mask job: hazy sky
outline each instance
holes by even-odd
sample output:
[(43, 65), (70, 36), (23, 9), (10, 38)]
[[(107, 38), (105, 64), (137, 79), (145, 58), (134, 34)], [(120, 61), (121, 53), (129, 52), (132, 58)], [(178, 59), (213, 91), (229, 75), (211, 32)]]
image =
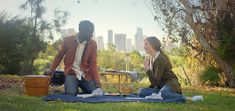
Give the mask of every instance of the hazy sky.
[[(44, 4), (46, 8), (45, 18), (48, 18), (52, 16), (54, 9), (59, 8), (70, 12), (69, 20), (67, 25), (62, 28), (74, 28), (77, 32), (79, 21), (87, 19), (93, 22), (95, 26), (95, 36), (103, 36), (105, 41), (107, 41), (107, 30), (112, 29), (114, 33), (123, 33), (127, 35), (127, 38), (131, 38), (133, 39), (137, 29), (137, 27), (142, 27), (144, 35), (150, 36), (153, 35), (160, 37), (164, 36), (164, 34), (156, 21), (154, 21), (151, 11), (153, 12), (151, 5), (151, 0), (80, 0), (80, 3), (77, 3), (77, 0), (45, 0)], [(9, 13), (13, 16), (14, 15), (21, 15), (25, 13), (21, 10), (19, 10), (19, 6), (27, 0), (1, 0), (0, 10), (3, 11), (3, 10)]]

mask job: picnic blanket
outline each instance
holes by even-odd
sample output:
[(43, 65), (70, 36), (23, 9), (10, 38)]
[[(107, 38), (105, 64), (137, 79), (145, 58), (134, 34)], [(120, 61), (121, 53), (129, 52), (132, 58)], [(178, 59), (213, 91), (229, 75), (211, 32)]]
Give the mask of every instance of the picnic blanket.
[(143, 97), (141, 97), (138, 95), (107, 95), (98, 96), (86, 98), (78, 97), (74, 95), (57, 94), (53, 94), (55, 95), (50, 95), (43, 97), (43, 100), (48, 101), (56, 101), (73, 102), (84, 102), (93, 103), (110, 102), (173, 102), (180, 103), (185, 102), (185, 99), (183, 98), (179, 98), (163, 99), (162, 100), (156, 99), (146, 99)]

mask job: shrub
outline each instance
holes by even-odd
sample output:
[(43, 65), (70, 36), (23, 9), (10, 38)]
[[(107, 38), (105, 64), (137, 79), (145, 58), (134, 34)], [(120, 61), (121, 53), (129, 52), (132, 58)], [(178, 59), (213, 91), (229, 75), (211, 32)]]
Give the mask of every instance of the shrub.
[(218, 86), (220, 81), (220, 79), (219, 74), (217, 69), (213, 67), (210, 67), (206, 69), (202, 74), (201, 76), (200, 74), (200, 78), (201, 82), (205, 83), (207, 85)]

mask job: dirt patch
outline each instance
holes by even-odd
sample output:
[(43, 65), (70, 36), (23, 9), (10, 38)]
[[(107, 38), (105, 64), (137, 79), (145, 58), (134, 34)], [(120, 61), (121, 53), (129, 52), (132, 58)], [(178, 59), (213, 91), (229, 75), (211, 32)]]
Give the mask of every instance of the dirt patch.
[(23, 87), (23, 77), (19, 76), (5, 75), (0, 75), (0, 91), (3, 91), (9, 89), (13, 87), (20, 86), (18, 87)]

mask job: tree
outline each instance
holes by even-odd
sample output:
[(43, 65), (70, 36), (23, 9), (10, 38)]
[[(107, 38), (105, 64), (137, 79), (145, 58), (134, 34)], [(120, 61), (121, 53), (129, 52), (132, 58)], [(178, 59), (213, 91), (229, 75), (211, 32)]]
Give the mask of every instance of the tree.
[(52, 21), (50, 22), (48, 22), (42, 19), (42, 17), (45, 11), (46, 11), (44, 6), (41, 4), (45, 1), (43, 0), (27, 0), (25, 3), (20, 6), (21, 9), (30, 11), (29, 23), (34, 27), (31, 31), (32, 35), (31, 38), (32, 38), (30, 42), (29, 40), (29, 45), (31, 46), (29, 50), (28, 58), (29, 59), (24, 62), (24, 68), (22, 72), (31, 74), (32, 72), (34, 61), (37, 57), (40, 51), (42, 51), (46, 49), (45, 40), (44, 40), (46, 37), (52, 39), (53, 39), (53, 29), (56, 29), (56, 31), (60, 31), (60, 27), (65, 24), (67, 19), (68, 19), (68, 12), (63, 11), (59, 10), (55, 10), (55, 15)]
[[(97, 62), (98, 66), (98, 67), (103, 68), (110, 70), (134, 70), (140, 72), (142, 72), (143, 68), (143, 59), (139, 53), (140, 52), (134, 51), (130, 53), (128, 53), (120, 52), (116, 51), (116, 46), (114, 44), (108, 43), (107, 48), (108, 46), (107, 50), (98, 50)], [(129, 59), (128, 61), (126, 60)]]
[(28, 41), (30, 41), (31, 34), (32, 34), (30, 30), (34, 29), (33, 28), (32, 26), (28, 24), (27, 19), (23, 19), (16, 16), (14, 17), (9, 17), (5, 12), (1, 12), (0, 15), (0, 54), (1, 52), (0, 61), (0, 73), (11, 74), (19, 74), (19, 71), (20, 73), (22, 67), (22, 63), (28, 58), (28, 51), (29, 47), (31, 47), (28, 43)]
[(97, 62), (99, 67), (111, 70), (125, 70), (125, 63), (123, 62), (124, 60), (124, 54), (120, 52), (117, 52), (116, 50), (116, 46), (114, 44), (110, 44), (110, 43), (106, 46), (108, 46), (107, 50), (98, 50)]
[[(158, 22), (164, 26), (163, 29), (168, 33), (168, 37), (175, 40), (181, 40), (182, 42), (198, 52), (197, 56), (198, 55), (202, 55), (210, 62), (208, 63), (215, 62), (218, 64), (214, 64), (214, 67), (219, 67), (216, 69), (223, 71), (226, 77), (227, 83), (230, 87), (235, 87), (235, 81), (234, 77), (235, 69), (235, 62), (234, 64), (235, 59), (233, 55), (235, 51), (235, 26), (234, 28), (235, 22), (234, 16), (235, 12), (235, 0), (152, 0), (152, 4), (156, 14), (155, 18)], [(199, 44), (199, 47), (196, 47), (196, 44)], [(207, 59), (211, 57), (213, 59)], [(192, 40), (195, 38), (196, 41)]]

